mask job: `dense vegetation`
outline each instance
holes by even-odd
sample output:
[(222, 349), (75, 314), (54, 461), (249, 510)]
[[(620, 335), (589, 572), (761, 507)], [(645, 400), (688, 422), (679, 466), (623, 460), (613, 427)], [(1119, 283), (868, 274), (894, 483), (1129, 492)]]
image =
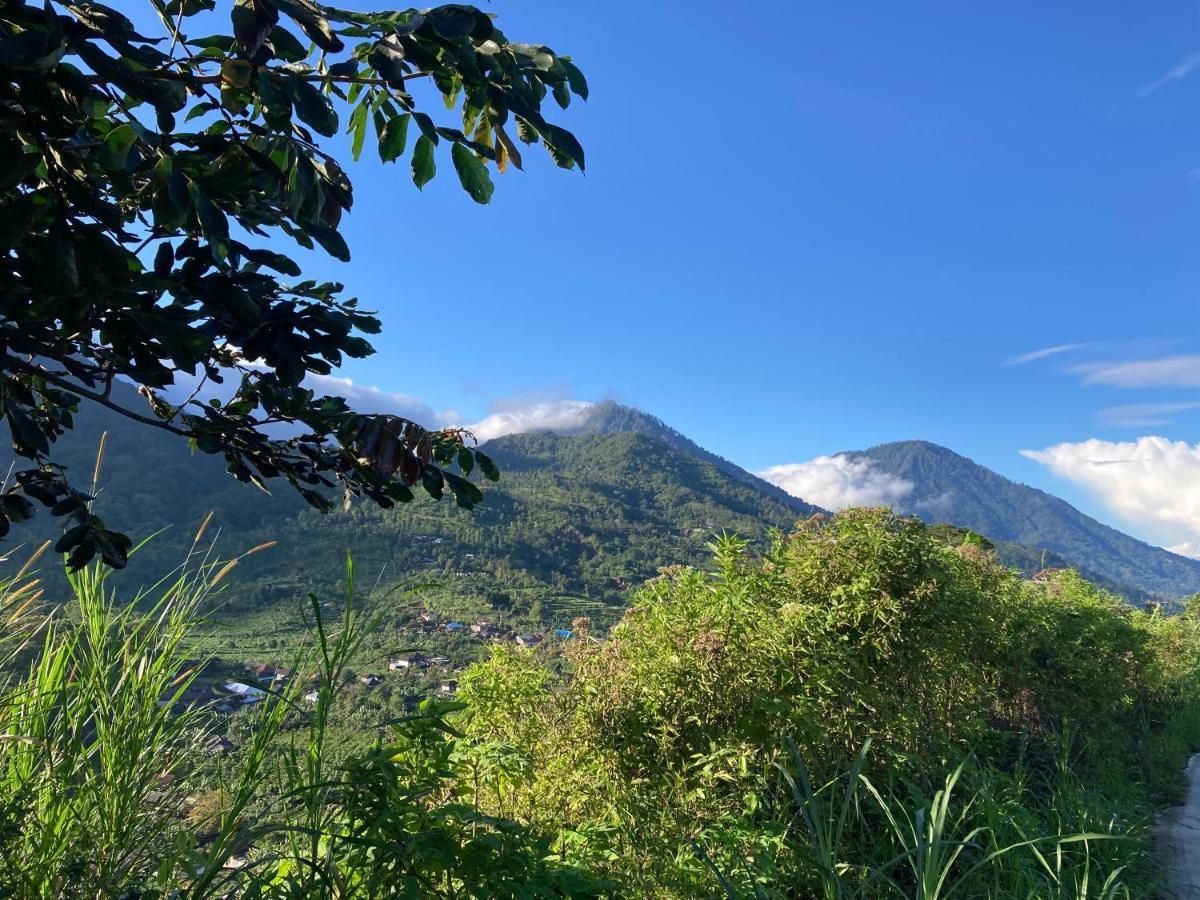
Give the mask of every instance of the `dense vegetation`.
[(705, 568), (669, 567), (639, 590), (621, 622), (605, 637), (580, 619), (570, 642), (534, 651), (504, 646), (460, 677), (459, 703), (427, 702), (403, 715), (367, 720), (354, 739), (331, 743), (336, 718), (355, 712), (346, 668), (374, 627), (348, 598), (332, 622), (312, 599), (310, 645), (295, 652), (296, 679), (274, 698), (238, 714), (242, 745), (216, 768), (204, 750), (216, 725), (204, 710), (178, 711), (169, 704), (197, 678), (194, 616), (239, 572), (200, 553), (141, 602), (146, 616), (113, 602), (100, 569), (74, 576), (74, 599), (53, 622), (42, 619), (23, 571), (0, 594), (9, 677), (0, 694), (0, 726), (22, 739), (0, 742), (0, 877), (21, 896), (142, 894), (379, 897), (656, 896), (673, 897), (1150, 897), (1157, 886), (1147, 829), (1150, 813), (1177, 791), (1182, 762), (1200, 743), (1200, 619), (1133, 610), (1069, 572), (1035, 584), (1004, 568), (972, 537), (955, 546), (919, 523), (878, 510), (812, 520), (757, 554), (732, 537), (719, 539)]
[(947, 522), (976, 531), (994, 541), (1044, 549), (1113, 584), (1132, 586), (1135, 590), (1163, 598), (1176, 598), (1200, 592), (1200, 562), (1154, 547), (1089, 518), (1059, 498), (1009, 480), (945, 448), (922, 440), (884, 444), (854, 455), (870, 459), (880, 469), (912, 482), (913, 491), (895, 502), (898, 509), (930, 521)]
[[(1145, 836), (1149, 813), (1175, 791), (1183, 761), (1200, 739), (1200, 622), (1131, 610), (1067, 571), (1043, 583), (1021, 581), (972, 541), (951, 548), (917, 523), (877, 511), (850, 511), (830, 521), (812, 521), (758, 558), (731, 539), (719, 543), (711, 572), (674, 568), (645, 587), (605, 644), (580, 643), (571, 650), (571, 677), (558, 676), (544, 659), (502, 650), (464, 679), (465, 731), (477, 743), (509, 747), (522, 766), (484, 807), (552, 831), (568, 859), (587, 862), (639, 892), (685, 896), (703, 895), (716, 871), (741, 895), (758, 888), (766, 895), (887, 896), (892, 885), (904, 896), (942, 896), (914, 884), (908, 866), (933, 850), (918, 839), (965, 842), (957, 862), (943, 845), (940, 860), (962, 896), (1082, 896), (1085, 864), (1096, 888), (1111, 878), (1133, 896), (1148, 896), (1154, 879)], [(1074, 841), (1069, 835), (1095, 832), (1133, 836), (1131, 841)], [(934, 823), (939, 791), (948, 819)], [(846, 773), (862, 749), (861, 772)]]

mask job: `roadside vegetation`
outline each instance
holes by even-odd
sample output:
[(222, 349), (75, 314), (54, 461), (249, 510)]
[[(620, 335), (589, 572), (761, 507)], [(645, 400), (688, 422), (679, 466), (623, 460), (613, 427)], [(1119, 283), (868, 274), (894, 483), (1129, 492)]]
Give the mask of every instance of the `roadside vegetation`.
[[(429, 698), (399, 714), (361, 715), (361, 698), (346, 670), (378, 623), (355, 605), (352, 567), (336, 614), (312, 597), (306, 614), (312, 640), (290, 659), (296, 677), (229, 721), (178, 703), (207, 662), (195, 654), (201, 611), (239, 569), (196, 549), (181, 568), (140, 597), (114, 597), (104, 568), (89, 567), (72, 576), (73, 600), (48, 608), (29, 566), (3, 586), (5, 681), (0, 701), (0, 878), (11, 896), (517, 897), (560, 896), (768, 897), (1151, 897), (1158, 881), (1148, 830), (1152, 813), (1177, 793), (1183, 761), (1200, 743), (1200, 619), (1130, 608), (1067, 571), (1031, 582), (1004, 568), (969, 535), (960, 545), (913, 520), (860, 510), (808, 521), (758, 555), (730, 536), (715, 541), (711, 566), (668, 568), (640, 589), (622, 621), (605, 636), (579, 620), (571, 640), (529, 650), (505, 643), (460, 675), (456, 700)], [(236, 751), (215, 757), (210, 748), (230, 728), (238, 732)]]

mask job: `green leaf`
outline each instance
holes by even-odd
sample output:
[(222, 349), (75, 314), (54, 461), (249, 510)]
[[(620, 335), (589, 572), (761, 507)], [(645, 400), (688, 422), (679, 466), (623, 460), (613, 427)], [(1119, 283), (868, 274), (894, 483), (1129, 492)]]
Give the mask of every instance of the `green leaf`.
[(567, 83), (561, 82), (553, 85), (552, 92), (555, 99), (559, 106), (564, 109), (568, 108), (571, 98), (571, 93)]
[(589, 90), (586, 80), (582, 72), (568, 59), (564, 57), (559, 57), (558, 60), (563, 67), (567, 74), (569, 84), (572, 91), (584, 100), (588, 100)]
[(127, 171), (132, 167), (136, 158), (136, 153), (133, 149), (137, 139), (137, 134), (134, 128), (129, 124), (123, 124), (111, 131), (106, 137), (100, 149), (100, 163), (106, 169), (112, 171)]
[(262, 249), (243, 247), (240, 252), (247, 259), (259, 265), (271, 268), (281, 273), (295, 277), (299, 277), (302, 273), (298, 264), (287, 256), (275, 252)]
[(259, 72), (257, 79), (258, 94), (268, 121), (274, 127), (285, 128), (290, 121), (292, 112), (292, 104), (288, 94), (287, 83), (283, 77), (265, 70)]
[(364, 101), (354, 108), (349, 121), (348, 131), (352, 133), (352, 157), (356, 162), (360, 158), (368, 128), (368, 103)]
[(570, 131), (555, 125), (546, 123), (541, 126), (542, 135), (556, 163), (562, 168), (571, 168), (573, 164), (577, 164), (582, 172), (585, 168), (584, 151), (578, 141)]
[(209, 243), (214, 257), (219, 260), (227, 259), (229, 250), (229, 239), (228, 222), (223, 212), (218, 209), (195, 182), (189, 182), (188, 190), (205, 238)]
[(379, 154), (382, 162), (392, 162), (403, 154), (406, 146), (408, 125), (411, 117), (407, 114), (400, 114), (388, 120), (380, 137), (379, 148)]
[(451, 155), (462, 186), (477, 203), (486, 204), (490, 201), (494, 188), (485, 164), (482, 160), (462, 144), (456, 143), (452, 145)]
[(310, 0), (273, 0), (274, 4), (291, 17), (304, 32), (311, 39), (324, 51), (335, 53), (344, 49), (344, 44), (333, 31), (329, 23), (318, 11), (321, 8)]
[(173, 248), (169, 241), (164, 241), (159, 246), (156, 252), (153, 268), (155, 274), (161, 277), (166, 277), (171, 271), (175, 261)]
[(281, 26), (276, 26), (270, 33), (269, 42), (274, 51), (276, 57), (289, 62), (297, 62), (306, 58), (308, 54), (308, 48), (295, 38), (291, 33)]
[(478, 29), (485, 30), (490, 29), (490, 22), (480, 12), (469, 6), (456, 4), (449, 4), (432, 9), (425, 13), (425, 21), (430, 24), (440, 37), (450, 41), (457, 41), (473, 34)]
[(320, 134), (330, 138), (336, 133), (338, 121), (336, 112), (330, 99), (303, 77), (298, 75), (290, 75), (287, 81), (287, 92), (295, 107), (296, 114), (307, 124)]
[(348, 59), (328, 66), (328, 73), (333, 76), (342, 77), (349, 77), (357, 75), (359, 68), (359, 63), (357, 59), (353, 58)]
[(428, 114), (421, 112), (413, 112), (413, 117), (417, 123), (423, 135), (430, 139), (436, 145), (438, 141), (437, 129), (432, 119)]
[(434, 144), (426, 135), (422, 135), (417, 141), (412, 158), (412, 168), (414, 184), (420, 189), (433, 178), (436, 172), (434, 157)]
[(470, 449), (465, 446), (461, 446), (458, 451), (457, 460), (459, 466), (464, 475), (469, 476), (474, 467), (474, 458)]
[(320, 224), (307, 227), (308, 233), (331, 255), (342, 261), (350, 261), (350, 256), (349, 248), (344, 239), (337, 230), (325, 224)]
[(449, 472), (442, 472), (446, 485), (455, 496), (457, 505), (469, 509), (483, 500), (483, 494), (476, 485), (464, 478)]
[(481, 451), (475, 450), (475, 460), (482, 472), (488, 480), (495, 482), (500, 479), (500, 473), (498, 468), (491, 458)]

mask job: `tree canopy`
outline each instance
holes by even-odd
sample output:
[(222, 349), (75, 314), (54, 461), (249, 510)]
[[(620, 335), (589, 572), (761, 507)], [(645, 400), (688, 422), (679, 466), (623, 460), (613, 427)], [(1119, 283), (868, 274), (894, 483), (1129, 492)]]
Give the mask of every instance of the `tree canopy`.
[[(130, 544), (92, 512), (89, 496), (55, 460), (54, 442), (71, 428), (80, 403), (101, 403), (151, 428), (172, 432), (201, 452), (224, 455), (229, 472), (244, 483), (283, 479), (320, 509), (358, 495), (385, 506), (408, 501), (417, 485), (438, 498), (448, 489), (461, 506), (477, 503), (481, 492), (467, 477), (477, 468), (495, 480), (495, 467), (462, 430), (432, 430), (397, 416), (363, 415), (337, 397), (320, 396), (302, 383), (308, 374), (328, 374), (346, 359), (367, 356), (380, 321), (337, 283), (305, 279), (299, 264), (278, 250), (282, 238), (348, 261), (350, 252), (338, 226), (353, 202), (353, 185), (330, 144), (344, 124), (353, 158), (363, 152), (369, 134), (383, 162), (407, 160), (418, 188), (432, 180), (445, 144), (458, 179), (474, 201), (486, 204), (494, 191), (490, 171), (522, 166), (520, 144), (542, 144), (559, 167), (584, 169), (584, 152), (573, 134), (542, 117), (547, 94), (562, 108), (587, 93), (586, 80), (570, 59), (540, 44), (509, 42), (488, 13), (463, 5), (379, 13), (348, 12), (305, 0), (147, 0), (148, 35), (118, 10), (96, 3), (49, 0), (43, 5), (10, 1), (0, 11), (0, 406), (16, 454), (27, 461), (0, 493), (0, 537), (41, 504), (67, 519), (57, 547), (76, 568), (98, 554), (114, 567), (124, 565)], [(453, 126), (440, 124), (417, 102), (439, 97), (455, 117)], [(117, 379), (135, 384), (145, 405), (118, 402), (111, 389)], [(225, 400), (205, 396), (226, 380)]]

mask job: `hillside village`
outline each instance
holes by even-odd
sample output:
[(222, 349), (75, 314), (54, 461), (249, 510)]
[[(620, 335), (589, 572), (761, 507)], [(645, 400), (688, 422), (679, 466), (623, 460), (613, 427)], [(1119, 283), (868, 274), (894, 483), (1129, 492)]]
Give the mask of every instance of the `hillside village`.
[[(230, 661), (217, 657), (205, 661), (190, 659), (180, 672), (182, 676), (200, 668), (190, 685), (172, 701), (176, 712), (201, 709), (226, 718), (246, 708), (284, 696), (300, 680), (300, 701), (314, 706), (320, 699), (318, 675), (301, 673), (276, 661)], [(347, 673), (347, 682), (354, 690), (340, 693), (347, 701), (380, 687), (400, 696), (404, 709), (411, 712), (426, 698), (453, 699), (459, 686), (456, 676), (474, 661), (471, 658), (454, 658), (434, 651), (414, 649), (390, 656), (377, 670)], [(418, 640), (435, 636), (455, 636), (477, 647), (506, 644), (532, 651), (548, 643), (557, 647), (577, 637), (573, 629), (558, 628), (542, 634), (518, 630), (507, 625), (486, 620), (467, 623), (452, 620), (426, 608), (416, 608), (412, 626), (400, 630), (400, 635)], [(207, 746), (210, 751), (229, 752), (235, 746), (224, 737), (214, 737)], [(590, 624), (584, 618), (577, 623), (587, 634)], [(159, 705), (170, 703), (171, 698), (164, 698)]]

